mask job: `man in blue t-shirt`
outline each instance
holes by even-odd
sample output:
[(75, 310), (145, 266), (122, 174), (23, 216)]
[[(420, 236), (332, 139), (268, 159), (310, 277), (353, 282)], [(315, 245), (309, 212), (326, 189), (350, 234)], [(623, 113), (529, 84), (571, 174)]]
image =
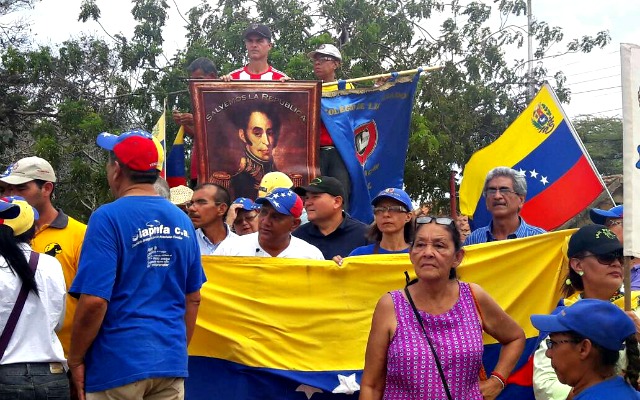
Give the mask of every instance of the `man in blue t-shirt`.
[(116, 200), (97, 209), (89, 219), (85, 244), (82, 249), (78, 271), (69, 292), (79, 299), (73, 325), (68, 363), (76, 386), (81, 396), (86, 392), (88, 399), (124, 398), (141, 399), (151, 395), (169, 399), (184, 399), (184, 379), (187, 375), (187, 345), (193, 333), (200, 299), (200, 289), (205, 280), (194, 229), (188, 217), (179, 209), (155, 193), (153, 185), (162, 166), (163, 154), (159, 142), (145, 131), (133, 130), (117, 136), (106, 133), (98, 135), (97, 145), (110, 151), (106, 169), (109, 186)]

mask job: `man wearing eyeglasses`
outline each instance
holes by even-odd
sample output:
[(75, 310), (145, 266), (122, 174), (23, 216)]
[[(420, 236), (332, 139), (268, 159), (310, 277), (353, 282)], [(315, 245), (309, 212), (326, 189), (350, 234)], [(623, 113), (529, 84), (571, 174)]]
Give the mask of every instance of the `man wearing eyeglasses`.
[(492, 219), (489, 225), (474, 230), (467, 238), (463, 245), (467, 245), (502, 240), (519, 238), (537, 235), (547, 232), (541, 228), (527, 224), (519, 213), (524, 204), (527, 190), (527, 185), (525, 177), (515, 170), (507, 167), (496, 167), (487, 174), (483, 190), (486, 201), (487, 210), (491, 213)]
[[(349, 174), (342, 158), (336, 148), (330, 133), (322, 121), (320, 121), (320, 136), (319, 140), (320, 146), (320, 170), (322, 175), (335, 177), (343, 183), (344, 189), (344, 209), (348, 211), (351, 188), (351, 182)], [(315, 50), (307, 54), (312, 61), (314, 73), (317, 79), (326, 82), (336, 82), (336, 71), (339, 67), (342, 61), (342, 56), (339, 50), (334, 46), (330, 44), (322, 44)], [(323, 86), (322, 91), (326, 92), (338, 90), (338, 83), (327, 86)], [(353, 89), (352, 83), (347, 83), (345, 89)]]
[(211, 183), (206, 183), (197, 187), (194, 191), (191, 201), (187, 203), (187, 208), (188, 214), (196, 230), (196, 238), (202, 255), (214, 255), (218, 254), (216, 251), (222, 242), (228, 238), (236, 236), (225, 222), (226, 215), (230, 205), (230, 196), (228, 192), (224, 187)]

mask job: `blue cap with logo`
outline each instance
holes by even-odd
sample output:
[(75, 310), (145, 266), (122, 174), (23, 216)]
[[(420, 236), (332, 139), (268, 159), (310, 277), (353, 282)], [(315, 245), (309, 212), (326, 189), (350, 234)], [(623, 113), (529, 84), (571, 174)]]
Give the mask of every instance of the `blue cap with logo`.
[(384, 198), (389, 198), (394, 200), (400, 203), (406, 207), (407, 211), (411, 211), (413, 208), (411, 199), (407, 193), (404, 190), (396, 188), (387, 188), (378, 193), (371, 202), (374, 207), (377, 203), (377, 202)]
[(635, 324), (619, 307), (607, 301), (595, 299), (583, 299), (570, 306), (566, 307), (554, 315), (534, 315), (530, 316), (533, 326), (542, 332), (547, 332), (551, 333), (572, 331), (588, 339), (604, 348), (615, 351), (623, 350), (625, 339), (636, 332)]

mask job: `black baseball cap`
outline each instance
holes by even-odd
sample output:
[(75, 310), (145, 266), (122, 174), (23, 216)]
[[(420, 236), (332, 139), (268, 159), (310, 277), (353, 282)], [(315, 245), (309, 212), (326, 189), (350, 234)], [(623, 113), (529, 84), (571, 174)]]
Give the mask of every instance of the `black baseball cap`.
[(568, 249), (567, 253), (568, 257), (572, 257), (584, 251), (587, 251), (595, 255), (601, 255), (614, 252), (622, 252), (623, 247), (614, 233), (602, 225), (593, 224), (584, 226), (572, 235), (569, 241)]
[(301, 196), (305, 196), (307, 192), (316, 193), (327, 193), (333, 196), (340, 196), (344, 198), (344, 188), (341, 182), (337, 179), (333, 177), (325, 176), (321, 176), (316, 178), (315, 178), (310, 182), (308, 186), (302, 187), (297, 187), (293, 189), (295, 193)]
[(255, 23), (250, 25), (249, 26), (244, 32), (242, 37), (246, 39), (249, 35), (254, 34), (261, 36), (271, 41), (271, 33), (270, 29), (266, 25), (256, 24)]

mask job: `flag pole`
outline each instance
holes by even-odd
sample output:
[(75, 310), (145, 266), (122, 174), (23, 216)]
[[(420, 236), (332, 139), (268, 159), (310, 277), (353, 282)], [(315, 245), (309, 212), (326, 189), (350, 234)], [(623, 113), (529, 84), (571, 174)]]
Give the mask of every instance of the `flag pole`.
[(451, 170), (450, 173), (450, 201), (451, 215), (452, 219), (457, 220), (458, 215), (457, 214), (456, 188), (455, 178), (457, 173), (455, 170)]
[[(392, 76), (392, 73), (384, 73), (386, 74), (381, 74), (362, 77), (345, 80), (346, 83), (354, 83), (358, 82), (374, 80), (382, 78), (387, 78)], [(414, 69), (397, 72), (398, 76), (412, 75), (420, 71), (420, 69)], [(422, 71), (425, 72), (438, 70), (443, 68), (443, 66), (435, 66), (431, 67), (427, 67), (421, 68)], [(322, 84), (323, 87), (330, 86), (338, 84), (338, 81), (334, 81), (332, 82), (326, 82)]]
[(163, 123), (164, 127), (163, 127), (165, 134), (165, 139), (163, 142), (163, 149), (164, 155), (163, 159), (162, 178), (166, 179), (167, 154), (166, 147), (167, 138), (166, 135), (166, 118), (167, 102), (168, 98), (166, 96), (163, 102)]
[[(602, 178), (602, 177), (590, 156), (587, 150), (577, 132), (572, 122), (568, 117), (562, 107), (560, 107), (560, 111), (564, 119), (567, 123), (572, 134), (582, 151), (586, 159), (593, 170), (608, 196), (614, 207), (616, 204), (612, 195), (609, 190)], [(553, 98), (557, 104), (561, 104), (554, 91), (547, 81), (542, 85), (547, 85), (550, 93)]]

